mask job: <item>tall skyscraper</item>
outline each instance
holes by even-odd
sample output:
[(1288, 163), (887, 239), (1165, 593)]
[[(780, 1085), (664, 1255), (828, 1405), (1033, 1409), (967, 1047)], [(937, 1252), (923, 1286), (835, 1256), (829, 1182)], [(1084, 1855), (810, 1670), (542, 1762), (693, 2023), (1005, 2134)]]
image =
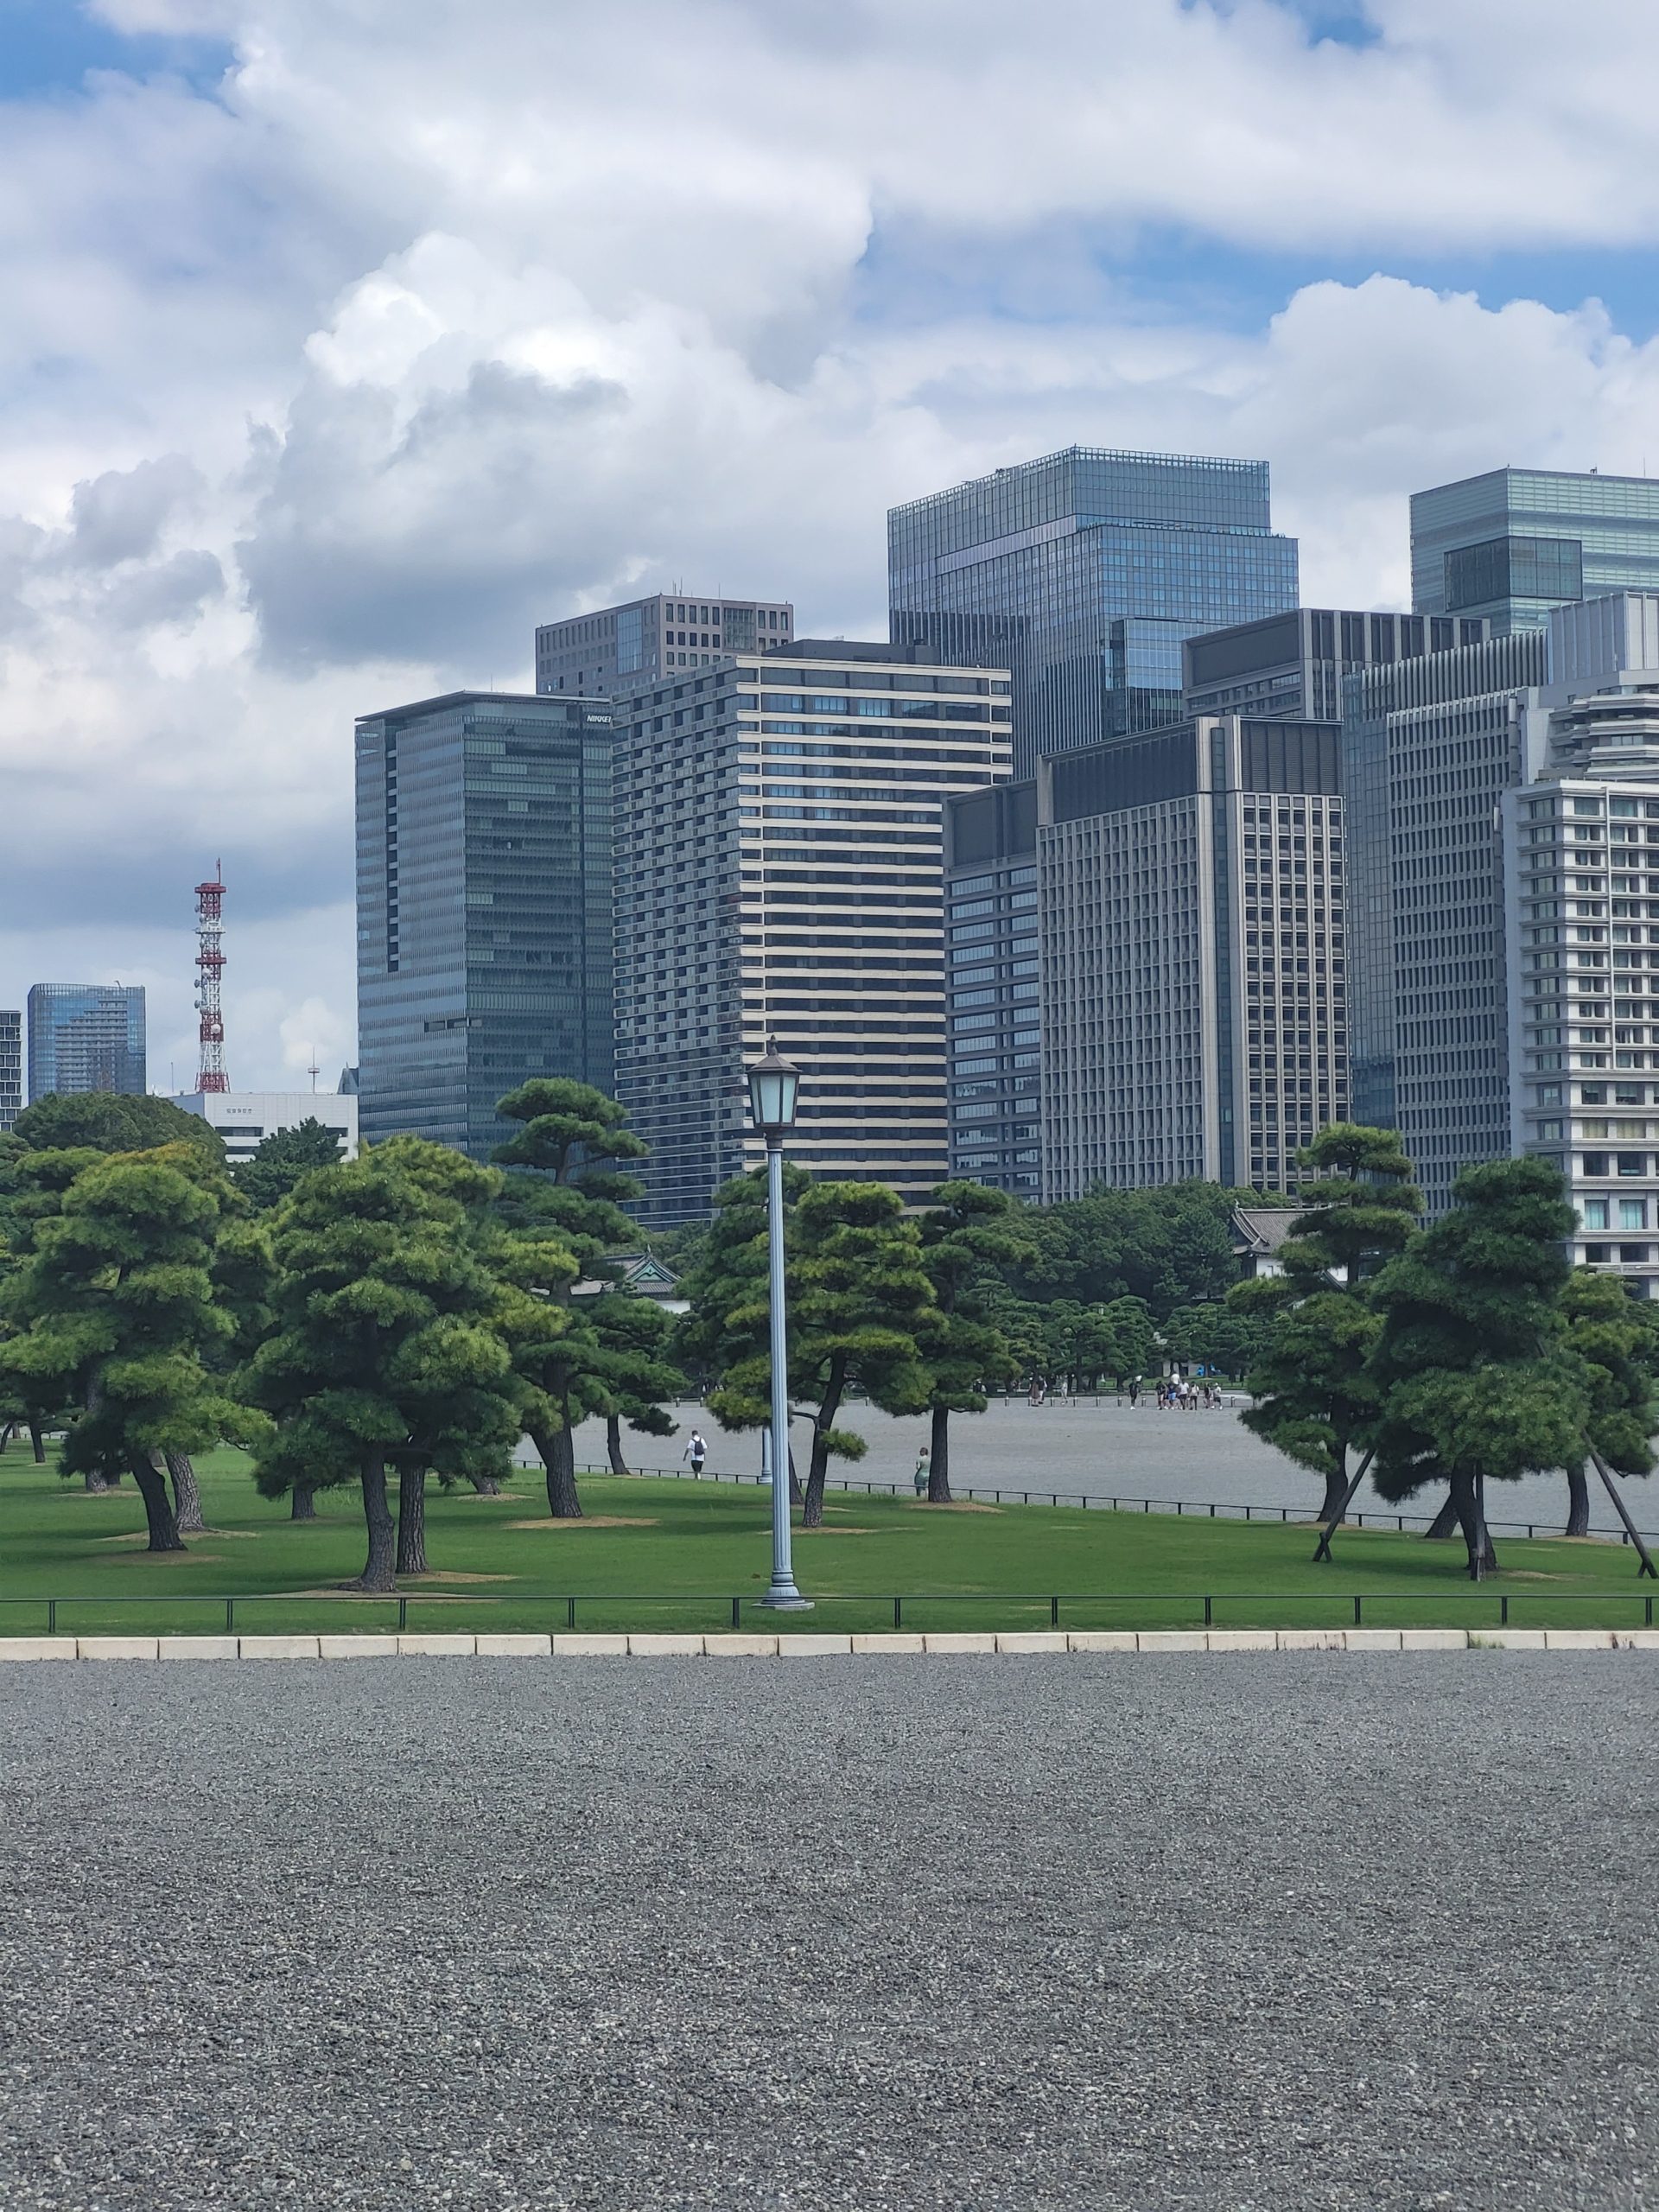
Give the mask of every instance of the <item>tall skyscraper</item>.
[(888, 518), (890, 628), (894, 641), (924, 647), (945, 664), (995, 656), (1014, 670), (1014, 773), (1030, 775), (1039, 757), (1148, 729), (1181, 714), (1183, 641), (1199, 632), (1295, 608), (1298, 601), (1297, 543), (1271, 531), (1267, 463), (1149, 454), (1076, 447), (891, 510)]
[(642, 1218), (660, 1226), (707, 1215), (718, 1185), (762, 1159), (763, 1145), (747, 1128), (742, 1069), (772, 1035), (804, 1071), (800, 1124), (791, 1139), (790, 1157), (820, 1177), (887, 1181), (914, 1202), (947, 1174), (941, 810), (947, 796), (1006, 777), (1009, 759), (1007, 671), (943, 667), (920, 650), (798, 639), (786, 653), (746, 653), (617, 700), (617, 1090), (651, 1148)]
[(140, 1096), (146, 1091), (146, 1024), (144, 988), (117, 985), (35, 985), (28, 994), (29, 1089), (31, 1103), (48, 1095), (99, 1091)]
[(1305, 608), (1193, 638), (1184, 646), (1184, 712), (1189, 715), (1230, 712), (1260, 717), (1337, 720), (1342, 712), (1343, 683), (1351, 672), (1478, 642), (1488, 632), (1484, 621), (1376, 611)]
[(1413, 607), (1421, 613), (1486, 617), (1497, 635), (1542, 626), (1552, 606), (1626, 591), (1659, 589), (1659, 480), (1506, 467), (1413, 495), (1410, 505)]
[(464, 690), (360, 718), (356, 726), (357, 879), (361, 1132), (365, 1141), (406, 1131), (454, 1146), (481, 1160), (511, 1131), (493, 1110), (499, 1096), (533, 1074), (570, 1076), (609, 1090), (613, 1084), (611, 769), (613, 714), (601, 702)]
[(1335, 724), (1225, 716), (1197, 718), (1124, 743), (1057, 756), (1039, 767), (1037, 801), (1038, 892), (1040, 912), (1044, 1196), (1051, 1201), (1080, 1196), (1096, 1183), (1135, 1187), (1199, 1176), (1231, 1185), (1281, 1187), (1295, 1181), (1294, 1154), (1324, 1122), (1348, 1118), (1341, 802)]
[(948, 802), (944, 810), (946, 914), (945, 953), (949, 1007), (948, 1073), (950, 1173), (1033, 1201), (1041, 1192), (1041, 1053), (1036, 782), (1030, 779), (985, 789)]
[(1659, 596), (1628, 594), (1560, 609), (1549, 619), (1551, 684), (1527, 710), (1524, 751), (1533, 780), (1504, 792), (1502, 802), (1510, 1150), (1549, 1159), (1565, 1174), (1578, 1217), (1573, 1260), (1617, 1274), (1637, 1297), (1659, 1297)]
[(727, 653), (769, 650), (793, 636), (793, 607), (789, 602), (758, 602), (707, 594), (661, 594), (537, 627), (535, 634), (536, 686), (538, 694), (601, 696), (657, 682), (671, 672), (709, 665)]
[(0, 1133), (11, 1129), (22, 1106), (22, 1016), (20, 1009), (0, 1010)]
[(1498, 842), (1495, 827), (1502, 792), (1524, 779), (1523, 716), (1531, 690), (1547, 677), (1546, 633), (1526, 629), (1445, 653), (1357, 673), (1347, 682), (1342, 739), (1351, 954), (1351, 1014), (1355, 1113), (1363, 1122), (1398, 1128), (1433, 1213), (1449, 1206), (1452, 1183), (1462, 1166), (1507, 1153), (1509, 1117)]

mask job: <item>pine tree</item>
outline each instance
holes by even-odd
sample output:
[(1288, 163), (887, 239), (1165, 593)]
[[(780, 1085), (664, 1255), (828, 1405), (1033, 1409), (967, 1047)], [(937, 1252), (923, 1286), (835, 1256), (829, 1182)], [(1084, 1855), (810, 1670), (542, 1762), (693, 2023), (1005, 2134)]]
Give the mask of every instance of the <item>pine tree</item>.
[(576, 1279), (606, 1280), (607, 1258), (627, 1243), (632, 1225), (620, 1207), (640, 1194), (639, 1182), (613, 1164), (645, 1157), (645, 1143), (626, 1128), (626, 1109), (594, 1087), (564, 1078), (537, 1077), (499, 1100), (498, 1112), (524, 1126), (493, 1154), (509, 1173), (499, 1208), (501, 1221), (522, 1248), (517, 1261), (518, 1281), (551, 1308), (542, 1326), (517, 1340), (514, 1357), (527, 1387), (526, 1428), (544, 1463), (550, 1512), (557, 1519), (582, 1516), (575, 1467), (575, 1429), (587, 1415), (612, 1412), (611, 1379), (628, 1357), (626, 1340), (607, 1341), (607, 1311), (600, 1299), (572, 1299)]
[(1541, 1160), (1522, 1157), (1465, 1168), (1453, 1185), (1454, 1210), (1421, 1235), (1376, 1277), (1373, 1297), (1382, 1324), (1368, 1368), (1380, 1395), (1373, 1479), (1390, 1500), (1413, 1495), (1427, 1484), (1446, 1480), (1475, 1580), (1497, 1565), (1484, 1513), (1484, 1484), (1581, 1459), (1591, 1413), (1586, 1369), (1565, 1344), (1560, 1302), (1569, 1271), (1563, 1248), (1575, 1224), (1559, 1172)]
[[(519, 1428), (519, 1395), (504, 1336), (509, 1294), (480, 1256), (468, 1215), (469, 1204), (495, 1196), (499, 1178), (444, 1148), (404, 1138), (301, 1183), (278, 1214), (273, 1236), (275, 1326), (243, 1370), (246, 1393), (276, 1419), (276, 1433), (257, 1453), (256, 1478), (266, 1496), (355, 1479), (361, 1487), (369, 1547), (359, 1587), (378, 1592), (394, 1590), (399, 1557), (405, 1573), (423, 1569), (425, 1475), (505, 1474)], [(399, 1474), (399, 1527), (394, 1529), (387, 1489), (388, 1465)]]
[(939, 1185), (920, 1225), (922, 1262), (934, 1294), (935, 1311), (926, 1340), (931, 1420), (927, 1498), (929, 1504), (950, 1503), (950, 1415), (954, 1412), (982, 1413), (989, 1403), (982, 1387), (987, 1381), (1010, 1381), (1020, 1372), (1018, 1355), (999, 1324), (988, 1287), (995, 1272), (1029, 1262), (1035, 1250), (1021, 1209), (1007, 1194), (970, 1181), (955, 1180)]
[(83, 1406), (65, 1444), (64, 1469), (109, 1479), (124, 1471), (132, 1473), (144, 1503), (151, 1552), (185, 1548), (157, 1458), (190, 1452), (225, 1438), (246, 1441), (264, 1427), (211, 1370), (212, 1354), (234, 1325), (214, 1300), (212, 1269), (220, 1208), (218, 1171), (197, 1147), (180, 1146), (96, 1159), (74, 1176), (54, 1213), (35, 1222), (30, 1255), (7, 1287), (8, 1312), (16, 1332), (0, 1351), (0, 1362), (19, 1387)]
[[(1656, 1464), (1650, 1440), (1659, 1423), (1659, 1399), (1655, 1374), (1659, 1368), (1659, 1335), (1648, 1305), (1632, 1300), (1618, 1281), (1588, 1269), (1576, 1269), (1568, 1277), (1559, 1299), (1564, 1349), (1585, 1366), (1589, 1417), (1586, 1441), (1616, 1472), (1646, 1476)], [(1569, 1489), (1568, 1536), (1584, 1536), (1589, 1533), (1589, 1494), (1584, 1450), (1565, 1462)]]

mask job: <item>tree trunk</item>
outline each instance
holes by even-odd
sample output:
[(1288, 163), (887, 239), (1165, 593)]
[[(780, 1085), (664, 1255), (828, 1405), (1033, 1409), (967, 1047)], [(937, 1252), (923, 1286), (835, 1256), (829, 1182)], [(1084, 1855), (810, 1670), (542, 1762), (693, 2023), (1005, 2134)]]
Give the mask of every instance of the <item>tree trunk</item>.
[(198, 1479), (189, 1453), (170, 1450), (163, 1454), (168, 1474), (171, 1478), (178, 1530), (182, 1535), (206, 1532)]
[(568, 1421), (557, 1431), (531, 1430), (531, 1439), (544, 1464), (550, 1515), (556, 1519), (583, 1517), (575, 1476), (573, 1434)]
[(144, 1503), (149, 1532), (148, 1550), (153, 1553), (181, 1552), (185, 1550), (164, 1478), (146, 1453), (138, 1452), (133, 1455), (132, 1470)]
[(1459, 1516), (1456, 1503), (1449, 1495), (1425, 1534), (1426, 1540), (1438, 1541), (1449, 1540), (1459, 1527)]
[(493, 1477), (474, 1475), (468, 1478), (476, 1494), (486, 1496), (502, 1495), (502, 1484)]
[(315, 1491), (313, 1485), (296, 1484), (291, 1493), (290, 1519), (294, 1521), (314, 1521), (316, 1517), (315, 1505)]
[(1326, 1473), (1325, 1479), (1325, 1494), (1319, 1516), (1320, 1522), (1329, 1526), (1343, 1510), (1349, 1482), (1346, 1463), (1347, 1455), (1345, 1447), (1338, 1452), (1337, 1467)]
[(1451, 1503), (1467, 1550), (1469, 1579), (1478, 1582), (1497, 1568), (1497, 1560), (1478, 1504), (1475, 1480), (1468, 1471), (1459, 1469), (1451, 1477)]
[(397, 1574), (421, 1574), (429, 1572), (425, 1545), (424, 1502), (427, 1471), (423, 1465), (405, 1465), (399, 1471), (396, 1562)]
[(799, 1480), (791, 1444), (788, 1452), (790, 1500), (791, 1510), (798, 1510), (804, 1507), (804, 1495)]
[(117, 1486), (100, 1468), (88, 1468), (84, 1475), (84, 1487), (88, 1493), (97, 1495), (105, 1494)]
[(806, 1486), (803, 1503), (803, 1526), (808, 1528), (822, 1527), (829, 1452), (828, 1436), (833, 1426), (845, 1385), (845, 1371), (840, 1357), (830, 1360), (830, 1378), (820, 1406), (813, 1419), (812, 1442)]
[(388, 1498), (384, 1454), (377, 1449), (365, 1453), (361, 1473), (361, 1485), (369, 1548), (364, 1571), (356, 1586), (365, 1591), (384, 1594), (395, 1592), (394, 1552), (394, 1527)]
[(39, 1466), (46, 1464), (47, 1456), (41, 1423), (38, 1418), (31, 1415), (29, 1420), (28, 1424), (31, 1443), (34, 1464)]
[(1589, 1497), (1586, 1471), (1584, 1464), (1580, 1463), (1566, 1470), (1569, 1497), (1569, 1507), (1565, 1535), (1569, 1537), (1584, 1537), (1589, 1534)]
[(931, 1410), (930, 1459), (926, 1501), (931, 1504), (952, 1503), (949, 1468), (950, 1428), (950, 1408), (937, 1404)]
[(619, 1477), (626, 1477), (631, 1473), (624, 1458), (620, 1432), (620, 1415), (613, 1413), (607, 1416), (607, 1448), (608, 1463), (613, 1474)]

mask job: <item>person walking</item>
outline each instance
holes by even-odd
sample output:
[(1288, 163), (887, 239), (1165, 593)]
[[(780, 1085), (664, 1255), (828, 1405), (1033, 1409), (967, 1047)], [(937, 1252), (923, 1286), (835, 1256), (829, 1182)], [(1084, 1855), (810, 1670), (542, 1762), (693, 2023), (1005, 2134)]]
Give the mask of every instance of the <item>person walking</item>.
[(694, 1427), (683, 1454), (683, 1460), (689, 1460), (694, 1478), (700, 1478), (708, 1452), (708, 1445), (700, 1430)]
[(923, 1446), (919, 1450), (913, 1478), (915, 1494), (919, 1498), (925, 1498), (928, 1493), (930, 1479), (930, 1455), (928, 1447)]

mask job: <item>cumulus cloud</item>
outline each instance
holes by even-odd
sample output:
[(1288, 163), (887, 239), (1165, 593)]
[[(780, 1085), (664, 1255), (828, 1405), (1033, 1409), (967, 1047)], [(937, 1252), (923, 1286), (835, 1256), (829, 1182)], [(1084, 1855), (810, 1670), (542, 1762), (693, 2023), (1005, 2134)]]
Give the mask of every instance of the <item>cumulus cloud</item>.
[[(603, 10), (548, 9), (544, 0), (407, 0), (389, 37), (384, 9), (343, 0), (98, 0), (114, 29), (219, 42), (223, 81), (102, 73), (73, 96), (11, 104), (0, 137), (0, 743), (13, 828), (0, 1003), (48, 975), (145, 972), (175, 1060), (189, 1053), (188, 887), (219, 854), (232, 884), (232, 1065), (238, 1082), (291, 1080), (298, 1053), (350, 1057), (354, 932), (349, 913), (351, 717), (456, 682), (527, 682), (533, 622), (671, 582), (791, 596), (813, 629), (880, 629), (887, 505), (1071, 441), (1266, 456), (1281, 526), (1301, 534), (1308, 598), (1404, 602), (1406, 493), (1504, 460), (1640, 468), (1659, 391), (1659, 353), (1619, 332), (1592, 299), (1570, 313), (1402, 282), (1393, 257), (1646, 243), (1659, 221), (1659, 117), (1645, 91), (1659, 60), (1659, 16), (1636, 0), (1586, 0), (1566, 23), (1551, 0), (1368, 0), (1364, 40), (1322, 37), (1319, 10), (1268, 0), (1043, 0), (1014, 12), (994, 0), (613, 0)], [(1306, 283), (1253, 330), (1173, 312), (1154, 279), (1102, 274), (1135, 237), (1203, 240), (1206, 250), (1375, 257), (1369, 282)]]

